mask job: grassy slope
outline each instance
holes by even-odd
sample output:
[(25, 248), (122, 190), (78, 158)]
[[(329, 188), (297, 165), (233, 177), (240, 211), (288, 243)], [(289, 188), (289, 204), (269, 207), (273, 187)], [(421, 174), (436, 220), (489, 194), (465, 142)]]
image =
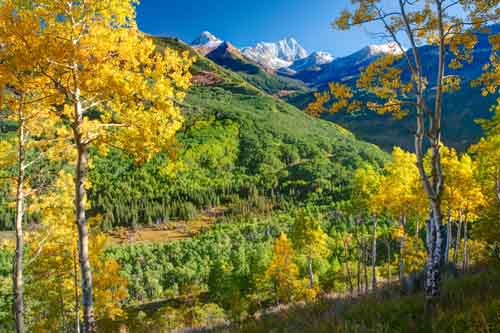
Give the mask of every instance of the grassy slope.
[[(225, 69), (206, 58), (200, 58), (193, 67), (194, 74), (204, 71), (216, 73), (223, 78), (224, 82), (216, 86), (204, 87), (194, 87), (188, 97), (187, 102), (192, 108), (207, 111), (222, 111), (232, 117), (249, 119), (256, 127), (273, 132), (279, 135), (288, 135), (303, 139), (311, 139), (320, 144), (327, 144), (359, 152), (363, 158), (370, 154), (373, 158), (386, 158), (374, 145), (357, 140), (353, 134), (336, 124), (310, 117), (295, 107), (275, 97), (270, 96), (252, 84), (253, 80), (245, 80), (247, 76)], [(158, 40), (158, 44), (179, 50), (186, 50), (194, 54), (191, 48), (174, 39), (164, 38)]]
[(234, 333), (345, 333), (351, 332), (376, 333), (382, 332), (393, 333), (432, 332), (500, 332), (500, 271), (498, 266), (490, 266), (487, 271), (445, 281), (442, 295), (437, 303), (436, 312), (431, 324), (425, 314), (424, 296), (420, 293), (411, 295), (401, 296), (396, 291), (388, 289), (373, 295), (366, 296), (353, 300), (326, 300), (300, 307), (294, 307), (264, 316), (259, 320), (251, 320), (236, 328), (216, 330), (217, 332)]

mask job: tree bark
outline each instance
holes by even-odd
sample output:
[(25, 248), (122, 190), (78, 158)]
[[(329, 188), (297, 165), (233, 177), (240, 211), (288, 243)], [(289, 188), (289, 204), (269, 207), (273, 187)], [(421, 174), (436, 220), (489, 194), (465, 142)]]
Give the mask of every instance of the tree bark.
[(377, 254), (377, 218), (373, 219), (372, 241), (372, 253), (371, 257), (372, 261), (371, 263), (372, 275), (372, 290), (376, 290), (377, 288), (376, 266)]
[(18, 333), (25, 333), (24, 308), (24, 293), (23, 266), (24, 246), (23, 225), (25, 197), (24, 187), (25, 175), (25, 132), (24, 103), (24, 95), (23, 95), (19, 109), (18, 148), (18, 171), (16, 189), (16, 211), (15, 226), (16, 248), (13, 266), (14, 311), (16, 331)]
[(440, 212), (436, 206), (432, 206), (432, 213), (427, 228), (427, 240), (428, 254), (427, 263), (426, 286), (426, 295), (428, 308), (431, 313), (433, 313), (435, 300), (440, 296), (441, 275), (441, 269), (443, 260), (442, 245), (441, 224), (437, 221), (441, 220)]
[(78, 287), (78, 266), (76, 254), (74, 250), (73, 251), (73, 266), (74, 288), (74, 301), (75, 323), (75, 333), (80, 333), (81, 328), (80, 317), (80, 309)]
[(74, 125), (74, 133), (77, 150), (77, 160), (75, 172), (75, 213), (78, 232), (78, 245), (82, 290), (82, 301), (84, 328), (84, 333), (91, 333), (96, 332), (96, 325), (94, 315), (92, 285), (92, 276), (88, 250), (89, 244), (89, 235), (85, 207), (86, 191), (85, 186), (85, 182), (88, 171), (88, 149), (87, 144), (84, 140), (81, 126), (83, 122), (83, 110), (81, 102), (80, 91), (76, 87), (74, 105), (76, 122)]

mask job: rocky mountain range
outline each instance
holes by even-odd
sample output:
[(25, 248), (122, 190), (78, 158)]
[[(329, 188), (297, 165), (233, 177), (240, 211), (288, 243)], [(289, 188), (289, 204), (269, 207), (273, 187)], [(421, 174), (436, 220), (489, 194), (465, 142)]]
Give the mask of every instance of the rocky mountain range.
[(254, 46), (237, 49), (231, 43), (223, 41), (209, 32), (205, 31), (189, 45), (206, 55), (212, 52), (225, 43), (231, 44), (232, 54), (238, 53), (238, 57), (243, 56), (246, 60), (257, 64), (267, 71), (276, 73), (302, 81), (311, 86), (315, 86), (324, 82), (358, 72), (360, 68), (383, 54), (396, 54), (400, 53), (395, 44), (370, 45), (346, 57), (336, 58), (328, 52), (322, 51), (317, 51), (310, 53), (294, 38), (285, 38), (276, 42), (260, 42)]
[[(275, 43), (259, 43), (255, 46), (239, 49), (209, 33), (204, 33), (192, 43), (192, 47), (203, 53), (214, 62), (242, 76), (253, 85), (298, 107), (303, 109), (314, 99), (314, 92), (326, 89), (329, 82), (343, 82), (354, 86), (361, 70), (380, 57), (387, 54), (401, 54), (400, 50), (393, 44), (369, 45), (347, 56), (335, 58), (329, 53), (320, 51), (309, 53), (292, 37)], [(500, 33), (500, 26), (491, 26), (489, 31), (477, 32), (478, 42), (473, 52), (473, 62), (464, 64), (463, 68), (455, 69), (446, 68), (446, 75), (459, 75), (462, 79), (462, 90), (457, 94), (445, 95), (444, 115), (445, 121), (443, 129), (447, 139), (445, 143), (463, 151), (483, 134), (475, 119), (491, 117), (490, 109), (498, 95), (492, 95), (485, 99), (478, 88), (472, 88), (469, 83), (481, 74), (483, 66), (489, 62), (491, 51), (489, 40), (490, 35)], [(366, 140), (374, 143), (388, 150), (397, 145), (409, 150), (413, 149), (412, 134), (414, 127), (414, 121), (411, 116), (401, 120), (394, 120), (388, 115), (381, 117), (365, 110), (360, 110), (354, 114), (323, 115), (328, 119), (340, 124)], [(428, 59), (435, 59), (436, 47), (422, 44), (420, 51), (423, 61), (423, 66), (431, 90), (435, 82), (437, 63)], [(403, 70), (403, 79), (409, 79), (411, 75), (403, 57), (396, 66)], [(449, 52), (446, 57), (449, 62), (453, 57)]]

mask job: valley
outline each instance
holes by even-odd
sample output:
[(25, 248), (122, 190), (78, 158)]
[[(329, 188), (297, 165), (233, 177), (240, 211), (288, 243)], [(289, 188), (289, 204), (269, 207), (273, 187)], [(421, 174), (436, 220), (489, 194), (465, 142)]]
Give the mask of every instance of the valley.
[[(151, 5), (134, 1), (23, 1), (0, 0), (0, 333), (217, 332), (225, 333), (420, 332), (496, 332), (500, 326), (500, 172), (500, 25), (500, 1), (401, 1), (388, 8), (384, 1), (355, 1), (345, 10), (332, 3), (325, 29), (336, 29), (329, 45), (314, 30), (322, 10), (291, 3), (255, 7), (254, 2), (245, 3), (246, 13), (228, 12), (232, 2), (201, 2), (187, 8), (184, 2)], [(250, 33), (243, 23), (255, 12), (262, 27)], [(291, 28), (286, 19), (295, 11), (301, 14)], [(306, 49), (294, 35), (309, 36)], [(234, 17), (242, 26), (226, 23)]]

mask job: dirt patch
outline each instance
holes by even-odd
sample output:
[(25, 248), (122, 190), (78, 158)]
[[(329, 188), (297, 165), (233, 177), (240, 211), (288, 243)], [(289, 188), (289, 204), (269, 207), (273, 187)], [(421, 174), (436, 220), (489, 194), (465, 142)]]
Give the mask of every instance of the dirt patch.
[(210, 229), (214, 224), (217, 218), (223, 216), (227, 210), (226, 208), (219, 207), (206, 210), (194, 219), (189, 221), (172, 221), (156, 226), (139, 228), (134, 230), (132, 229), (123, 228), (117, 229), (110, 233), (112, 243), (117, 244), (128, 244), (164, 242), (187, 239), (191, 238), (201, 232)]
[(218, 75), (214, 73), (206, 71), (202, 71), (198, 73), (197, 73), (192, 76), (192, 80), (193, 84), (200, 86), (211, 86), (216, 85), (224, 81), (223, 80), (219, 75)]

